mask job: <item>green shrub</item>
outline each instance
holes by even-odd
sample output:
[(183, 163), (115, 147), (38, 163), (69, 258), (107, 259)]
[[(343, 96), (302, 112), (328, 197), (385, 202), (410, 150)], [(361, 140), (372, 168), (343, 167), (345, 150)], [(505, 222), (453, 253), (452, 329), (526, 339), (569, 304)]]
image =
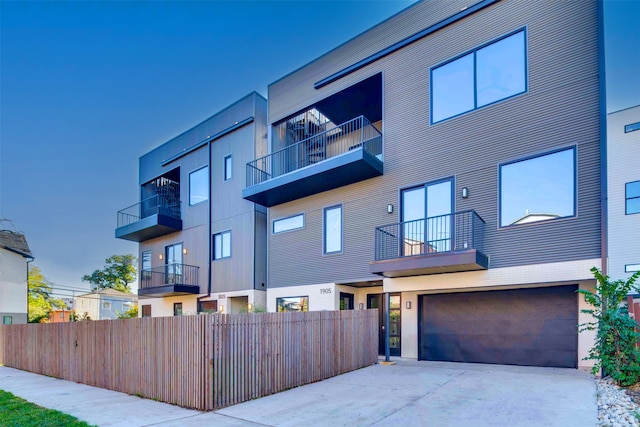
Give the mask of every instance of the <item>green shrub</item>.
[(596, 360), (592, 373), (597, 374), (601, 368), (604, 376), (610, 376), (618, 385), (629, 386), (640, 382), (640, 352), (636, 347), (640, 334), (637, 329), (638, 325), (635, 319), (631, 318), (623, 303), (631, 290), (638, 290), (635, 282), (640, 276), (640, 272), (636, 273), (626, 280), (611, 280), (595, 267), (591, 269), (597, 281), (594, 292), (582, 289), (578, 290), (592, 307), (580, 311), (594, 316), (594, 321), (585, 323), (580, 325), (580, 332), (597, 330), (595, 343), (585, 360)]

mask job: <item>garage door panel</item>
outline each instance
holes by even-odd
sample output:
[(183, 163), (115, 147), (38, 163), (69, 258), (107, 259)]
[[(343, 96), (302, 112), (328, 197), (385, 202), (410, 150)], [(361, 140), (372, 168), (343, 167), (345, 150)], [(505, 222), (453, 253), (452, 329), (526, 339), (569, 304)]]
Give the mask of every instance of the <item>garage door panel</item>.
[(562, 287), (428, 295), (421, 296), (420, 320), (421, 326), (419, 349), (419, 358), (425, 360), (447, 360), (451, 361), (542, 366), (577, 367), (577, 286), (562, 286)]

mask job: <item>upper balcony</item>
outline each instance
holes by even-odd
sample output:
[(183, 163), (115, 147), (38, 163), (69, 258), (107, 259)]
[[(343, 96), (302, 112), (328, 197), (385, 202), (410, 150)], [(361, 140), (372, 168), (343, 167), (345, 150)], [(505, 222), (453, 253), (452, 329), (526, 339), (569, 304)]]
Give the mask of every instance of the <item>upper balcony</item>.
[(264, 206), (269, 207), (354, 183), (383, 174), (382, 145), (382, 133), (364, 116), (359, 116), (344, 123), (318, 133), (264, 157), (255, 160), (247, 164), (247, 185), (242, 194), (243, 198)]
[(200, 289), (198, 283), (198, 271), (200, 267), (182, 264), (169, 264), (158, 267), (142, 270), (140, 277), (138, 295), (141, 297), (163, 297), (199, 294)]
[(375, 231), (375, 261), (370, 262), (370, 272), (386, 277), (400, 277), (489, 269), (489, 258), (483, 253), (484, 221), (474, 210), (460, 212), (377, 227)]
[(180, 201), (173, 197), (166, 197), (160, 194), (156, 194), (151, 197), (118, 212), (117, 219), (117, 228), (115, 231), (115, 237), (136, 242), (140, 242), (171, 233), (182, 230), (182, 224), (180, 206)]

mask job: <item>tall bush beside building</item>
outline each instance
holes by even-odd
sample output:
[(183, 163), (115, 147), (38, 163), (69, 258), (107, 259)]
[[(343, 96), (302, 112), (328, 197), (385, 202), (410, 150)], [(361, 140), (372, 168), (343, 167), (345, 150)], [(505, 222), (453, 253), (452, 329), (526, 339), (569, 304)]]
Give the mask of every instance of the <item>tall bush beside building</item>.
[(597, 331), (595, 343), (588, 356), (585, 360), (592, 360), (596, 362), (592, 371), (596, 375), (602, 368), (603, 376), (610, 376), (618, 385), (629, 386), (640, 382), (640, 352), (636, 345), (640, 337), (636, 320), (631, 317), (627, 309), (621, 306), (631, 290), (638, 290), (638, 285), (634, 284), (640, 277), (640, 272), (634, 274), (626, 280), (612, 280), (595, 267), (590, 270), (598, 282), (593, 291), (578, 289), (585, 299), (592, 307), (580, 311), (593, 316), (594, 320), (580, 325), (580, 331)]

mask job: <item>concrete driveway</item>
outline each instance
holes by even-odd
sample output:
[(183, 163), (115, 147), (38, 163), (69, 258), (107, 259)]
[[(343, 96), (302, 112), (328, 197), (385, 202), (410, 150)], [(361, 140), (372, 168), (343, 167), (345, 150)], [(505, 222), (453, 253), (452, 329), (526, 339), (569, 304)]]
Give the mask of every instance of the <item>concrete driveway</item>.
[[(111, 404), (108, 399), (100, 398), (100, 410), (96, 410), (95, 403), (88, 402), (93, 408), (82, 408), (82, 398), (93, 394), (80, 391), (70, 393), (69, 386), (64, 386), (66, 398), (75, 402), (66, 402), (65, 408), (56, 408), (98, 425), (122, 425), (199, 426), (203, 425), (232, 426), (266, 425), (271, 426), (422, 426), (595, 426), (597, 418), (596, 391), (594, 380), (590, 375), (578, 370), (437, 362), (423, 362), (399, 360), (395, 366), (376, 365), (319, 382), (209, 413), (196, 412), (129, 396), (138, 403), (125, 401), (123, 393), (115, 393)], [(9, 383), (3, 373), (11, 368), (0, 368), (0, 388), (35, 402), (32, 390), (25, 393), (25, 385), (6, 388)], [(62, 381), (79, 387), (95, 388)], [(43, 391), (51, 396), (52, 388)], [(105, 418), (98, 417), (96, 413), (104, 413)], [(153, 409), (144, 407), (152, 403)], [(144, 413), (155, 415), (147, 418)], [(161, 416), (166, 409), (166, 417)]]

